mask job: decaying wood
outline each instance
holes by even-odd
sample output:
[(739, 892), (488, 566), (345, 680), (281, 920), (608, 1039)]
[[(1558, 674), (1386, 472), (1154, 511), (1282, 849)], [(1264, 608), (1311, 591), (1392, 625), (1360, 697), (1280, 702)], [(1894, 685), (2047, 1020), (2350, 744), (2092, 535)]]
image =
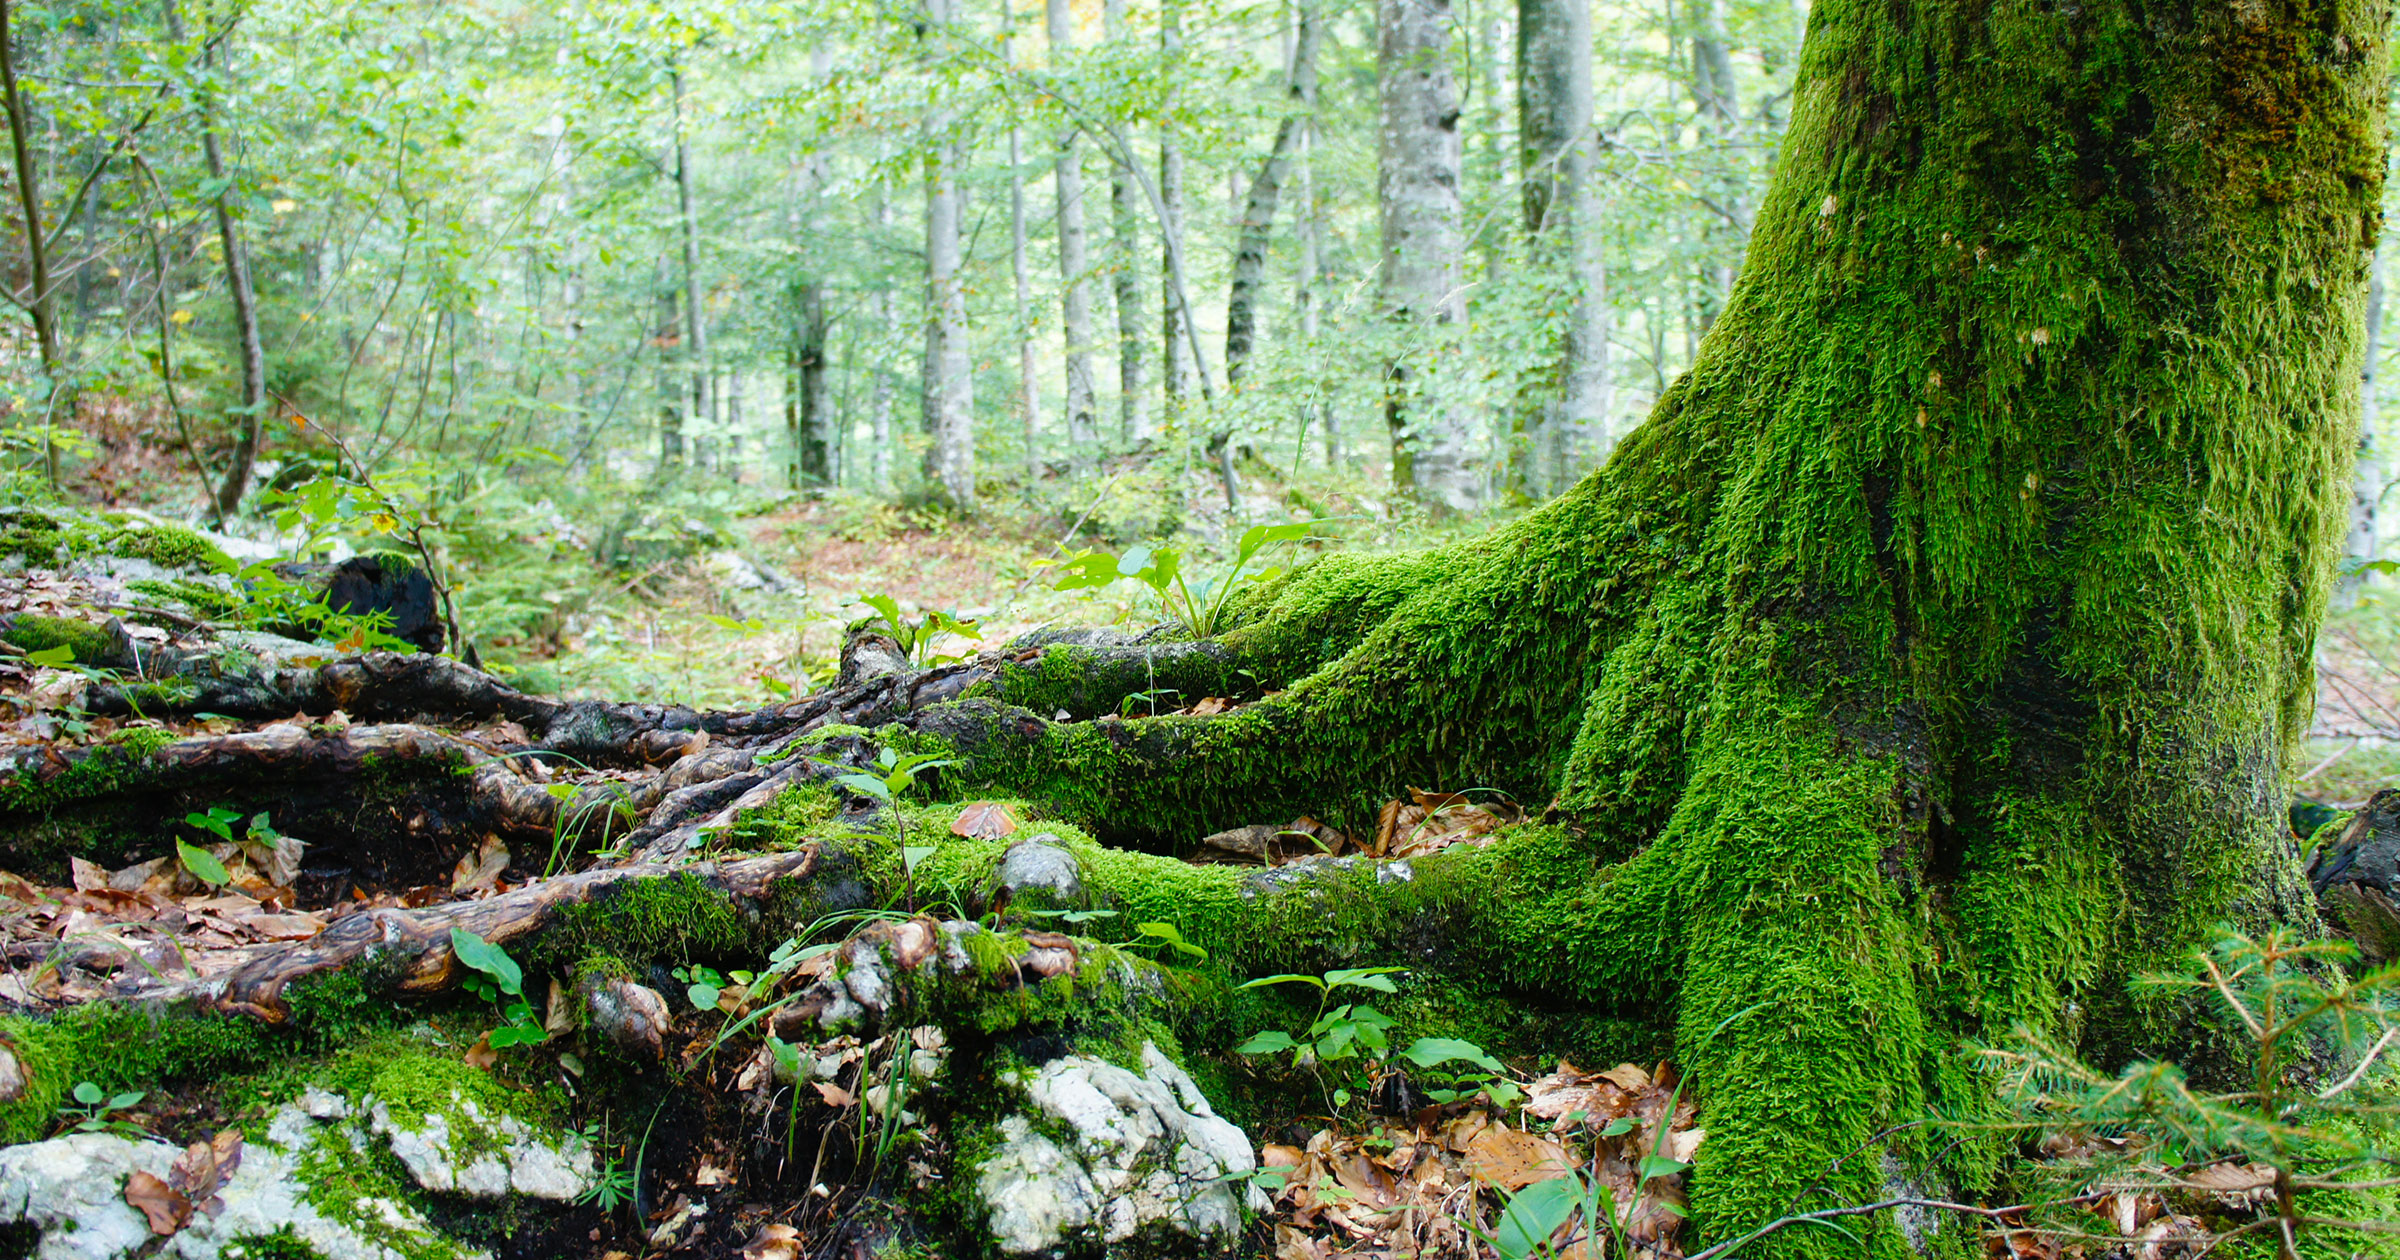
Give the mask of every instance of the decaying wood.
[(357, 912), (336, 921), (317, 937), (301, 942), (280, 942), (215, 952), (196, 960), (195, 974), (161, 977), (137, 970), (122, 974), (109, 989), (109, 996), (246, 1014), (274, 1024), (290, 1017), (283, 993), (296, 981), (344, 968), (373, 953), (400, 962), (398, 990), (417, 994), (451, 987), (458, 980), (458, 965), (450, 945), (450, 929), (460, 928), (495, 943), (518, 941), (555, 922), (561, 908), (589, 901), (624, 883), (687, 876), (697, 878), (737, 905), (755, 905), (767, 899), (782, 880), (807, 880), (819, 869), (819, 850), (813, 845), (795, 851), (718, 862), (640, 863), (602, 868), (533, 883), (493, 897), (410, 909), (380, 909)]

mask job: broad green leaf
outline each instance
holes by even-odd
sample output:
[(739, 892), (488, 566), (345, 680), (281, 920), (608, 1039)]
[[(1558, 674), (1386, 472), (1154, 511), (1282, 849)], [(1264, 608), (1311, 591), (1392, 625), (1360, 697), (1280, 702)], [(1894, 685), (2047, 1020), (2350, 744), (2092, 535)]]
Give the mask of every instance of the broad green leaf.
[(476, 934), (453, 926), (450, 936), (454, 954), (463, 965), (493, 978), (503, 992), (513, 995), (522, 994), (522, 972), (517, 963), (499, 946), (489, 943)]
[(1640, 1178), (1644, 1181), (1678, 1175), (1691, 1167), (1686, 1163), (1655, 1153), (1644, 1156), (1638, 1165)]
[(687, 996), (695, 1010), (704, 1012), (716, 1009), (722, 990), (716, 985), (705, 983), (694, 983), (687, 988)]
[(1320, 990), (1325, 990), (1327, 986), (1325, 981), (1314, 975), (1296, 974), (1281, 974), (1255, 979), (1237, 987), (1247, 989), (1266, 987), (1278, 984), (1295, 982), (1308, 984)]
[(46, 667), (65, 667), (73, 662), (72, 648), (63, 644), (26, 653), (23, 658), (30, 665)]
[(856, 793), (888, 804), (893, 801), (894, 795), (891, 788), (883, 778), (859, 773), (847, 773), (835, 777), (834, 782)]
[(1236, 1048), (1236, 1053), (1247, 1055), (1258, 1055), (1298, 1049), (1298, 1044), (1287, 1033), (1277, 1030), (1269, 1030), (1257, 1034)]
[(913, 874), (920, 864), (937, 851), (935, 846), (905, 846), (903, 850), (904, 863), (909, 873)]
[(1492, 1236), (1493, 1247), (1506, 1260), (1519, 1260), (1545, 1254), (1551, 1237), (1572, 1218), (1582, 1199), (1584, 1189), (1580, 1177), (1570, 1171), (1568, 1175), (1535, 1182), (1513, 1196), (1502, 1213)]
[(1374, 968), (1332, 970), (1324, 974), (1324, 987), (1329, 989), (1350, 986), (1362, 987), (1386, 993), (1396, 993), (1396, 989), (1390, 977), (1396, 974), (1404, 974), (1406, 969), (1398, 967), (1380, 967)]
[(1475, 1043), (1451, 1038), (1426, 1037), (1415, 1040), (1403, 1055), (1421, 1067), (1430, 1068), (1457, 1061), (1467, 1062), (1495, 1073), (1504, 1071), (1504, 1066)]
[(212, 886), (223, 886), (231, 879), (228, 870), (220, 860), (207, 851), (178, 839), (176, 843), (179, 859), (185, 869), (195, 877)]

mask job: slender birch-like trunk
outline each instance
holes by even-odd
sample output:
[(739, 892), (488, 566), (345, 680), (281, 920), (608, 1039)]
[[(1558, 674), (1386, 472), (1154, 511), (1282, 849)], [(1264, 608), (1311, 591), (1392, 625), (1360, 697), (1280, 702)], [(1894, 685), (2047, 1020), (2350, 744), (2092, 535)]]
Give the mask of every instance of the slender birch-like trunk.
[[(1194, 372), (1184, 311), (1177, 294), (1174, 259), (1184, 240), (1184, 157), (1172, 121), (1162, 120), (1159, 131), (1159, 161), (1158, 194), (1161, 210), (1163, 316), (1161, 370), (1166, 409), (1171, 420), (1180, 415), (1184, 400), (1193, 390)], [(1174, 82), (1180, 71), (1183, 43), (1180, 24), (1181, 0), (1162, 0), (1160, 14), (1162, 74), (1166, 83), (1164, 112), (1170, 119), (1174, 109)]]
[(1378, 166), (1381, 239), (1380, 301), (1400, 340), (1387, 366), (1386, 420), (1392, 436), (1394, 486), (1437, 516), (1472, 511), (1480, 501), (1483, 471), (1474, 456), (1467, 422), (1418, 387), (1445, 334), (1441, 328), (1464, 320), (1460, 195), (1461, 159), (1457, 95), (1448, 49), (1453, 18), (1449, 0), (1378, 0), (1380, 133)]
[[(1120, 446), (1128, 448), (1150, 435), (1143, 282), (1139, 254), (1140, 239), (1138, 205), (1142, 195), (1133, 170), (1125, 162), (1133, 156), (1130, 152), (1111, 156), (1112, 247), (1110, 265), (1118, 328), (1118, 359), (1120, 386)], [(1124, 0), (1104, 0), (1104, 36), (1114, 46), (1127, 34)]]
[[(928, 119), (928, 129), (936, 138), (926, 162), (926, 247), (927, 309), (924, 367), (924, 424), (932, 440), (927, 452), (927, 475), (937, 495), (955, 511), (970, 516), (979, 510), (974, 470), (973, 385), (965, 295), (962, 281), (964, 194), (956, 175), (964, 160), (954, 130), (955, 118), (945, 110)], [(952, 0), (929, 0), (926, 13), (937, 27), (946, 27), (952, 17)]]
[[(1096, 393), (1092, 357), (1093, 334), (1089, 280), (1089, 259), (1077, 130), (1070, 126), (1058, 135), (1055, 171), (1058, 249), (1062, 283), (1061, 299), (1066, 368), (1064, 409), (1070, 458), (1079, 469), (1090, 462), (1096, 449)], [(1046, 30), (1053, 69), (1065, 66), (1073, 45), (1071, 0), (1045, 0)]]
[(1598, 190), (1594, 172), (1592, 35), (1589, 0), (1518, 0), (1519, 135), (1524, 222), (1539, 273), (1566, 290), (1556, 372), (1539, 377), (1525, 411), (1531, 429), (1521, 485), (1538, 498), (1558, 494), (1577, 479), (1595, 452), (1595, 442), (1613, 402), (1608, 355), (1610, 320), (1599, 234)]
[[(1039, 381), (1032, 309), (1025, 188), (1020, 129), (1012, 119), (1006, 138), (1009, 183), (1014, 319), (1013, 334), (1017, 350), (1025, 486), (1029, 492), (1039, 477)], [(1002, 0), (1001, 56), (1013, 69), (1014, 65), (1014, 0)]]

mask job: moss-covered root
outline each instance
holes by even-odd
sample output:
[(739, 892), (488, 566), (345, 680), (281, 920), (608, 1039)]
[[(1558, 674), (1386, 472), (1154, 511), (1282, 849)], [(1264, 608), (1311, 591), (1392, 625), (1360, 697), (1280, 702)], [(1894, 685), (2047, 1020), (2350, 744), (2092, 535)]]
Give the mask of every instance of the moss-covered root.
[(835, 953), (833, 966), (809, 985), (795, 1002), (777, 1011), (773, 1029), (788, 1040), (816, 1040), (831, 1032), (877, 1033), (927, 1023), (977, 1040), (1032, 1030), (1134, 1028), (1164, 1013), (1171, 990), (1187, 1001), (1195, 997), (1188, 982), (1172, 988), (1163, 968), (1119, 948), (1076, 937), (1034, 930), (987, 930), (973, 922), (922, 917), (876, 923), (854, 935)]

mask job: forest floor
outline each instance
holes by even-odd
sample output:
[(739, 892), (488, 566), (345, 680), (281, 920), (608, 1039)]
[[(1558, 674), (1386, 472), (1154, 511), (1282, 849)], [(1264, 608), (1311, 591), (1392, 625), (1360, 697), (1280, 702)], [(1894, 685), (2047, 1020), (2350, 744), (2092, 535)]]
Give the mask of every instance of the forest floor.
[[(673, 1082), (637, 1134), (624, 1089), (585, 1075), (591, 1040), (557, 1012), (606, 1006), (566, 970), (543, 993), (531, 966), (560, 966), (526, 924), (552, 922), (598, 879), (649, 877), (697, 859), (787, 873), (827, 835), (879, 835), (883, 817), (937, 840), (924, 879), (1043, 833), (1088, 863), (1100, 847), (1031, 801), (963, 801), (862, 813), (802, 775), (676, 810), (669, 801), (770, 762), (806, 722), (873, 724), (880, 703), (839, 677), (861, 620), (916, 627), (939, 609), (962, 629), (930, 638), (911, 678), (989, 667), (987, 651), (1043, 624), (1150, 625), (1163, 616), (1157, 596), (1130, 581), (1089, 592), (1056, 591), (1053, 564), (1081, 549), (1147, 546), (1170, 521), (1192, 572), (1224, 579), (1234, 527), (1304, 517), (1327, 522), (1305, 547), (1390, 548), (1439, 540), (1435, 530), (1386, 520), (1357, 486), (1261, 491), (1229, 514), (1208, 477), (1129, 474), (969, 526), (855, 496), (709, 495), (635, 513), (520, 502), (514, 524), (454, 535), (455, 594), (494, 675), (522, 689), (489, 713), (411, 716), (411, 697), (222, 712), (171, 702), (147, 712), (130, 684), (154, 661), (223, 650), (236, 616), (149, 615), (156, 589), (88, 565), (27, 566), (0, 584), (0, 628), (119, 621), (127, 641), (46, 655), (21, 633), (1, 655), (0, 792), (90, 780), (112, 746), (165, 747), (188, 777), (159, 782), (174, 850), (157, 836), (66, 853), (42, 817), (0, 865), (0, 1008), (0, 1045), (34, 1045), (75, 1008), (197, 991), (271, 994), (363, 933), (423, 943), (426, 993), (375, 1009), (317, 1053), (328, 1065), (401, 1033), (570, 1112), (607, 1156), (595, 1190), (495, 1251), (612, 1260), (657, 1253), (762, 1260), (947, 1258), (941, 1218), (898, 1206), (932, 1195), (968, 1132), (892, 1101), (921, 1056), (945, 1053), (920, 1024), (807, 1043), (813, 1074), (794, 1078), (763, 1018), (822, 983), (833, 951), (860, 937), (1003, 918), (955, 884), (946, 911), (919, 904), (917, 857), (881, 876), (882, 907), (700, 955), (658, 949), (630, 1037), (652, 1048)], [(1559, 1036), (1561, 1014), (1491, 995), (1430, 990), (1395, 965), (1321, 974), (1361, 1000), (1311, 1024), (1307, 1001), (1266, 996), (1243, 1019), (1293, 1035), (1192, 1059), (1263, 1162), (1238, 1182), (1260, 1196), (1238, 1254), (1285, 1260), (1480, 1260), (1560, 1237), (1562, 1260), (1681, 1256), (1682, 1171), (1706, 1136), (1691, 1127), (1695, 1095), (1639, 1036)], [(1321, 871), (1343, 861), (1401, 862), (1490, 844), (1525, 811), (1435, 784), (1389, 803), (1372, 834), (1344, 834), (1306, 817), (1199, 838), (1160, 862)], [(2400, 662), (2382, 605), (2364, 599), (2334, 615), (2311, 788), (2343, 806), (2400, 777)], [(0, 1119), (20, 1142), (92, 1117), (183, 1143), (258, 1125), (303, 1075), (287, 1065), (246, 1061), (245, 1074), (203, 1082), (80, 1081), (147, 1098), (65, 1101), (29, 1118), (0, 1070)], [(461, 924), (526, 958), (529, 1017), (560, 1045), (503, 1052), (510, 1018), (459, 998), (447, 929)], [(295, 787), (310, 776), (394, 764), (434, 747), (477, 768), (469, 801), (404, 792), (368, 807)], [(528, 756), (595, 703), (638, 723), (675, 704), (756, 715), (773, 729), (654, 726), (589, 761)], [(1133, 924), (1067, 919), (1088, 948), (1171, 966), (1188, 943)], [(2156, 1193), (2120, 1205), (2166, 1256), (2203, 1232), (2196, 1218)], [(1566, 1185), (1607, 1192), (1622, 1234), (1607, 1247), (1573, 1239)], [(359, 641), (277, 647), (286, 670), (338, 670)], [(1991, 1255), (2062, 1257), (2069, 1249), (2003, 1220)], [(752, 849), (741, 821), (769, 797), (798, 830)], [(880, 774), (863, 743), (828, 766)], [(1302, 1070), (1280, 1059), (1301, 1047), (1331, 1050)], [(1454, 1021), (1462, 1006), (1483, 1008), (1472, 1040)], [(1026, 939), (1066, 940), (1019, 916)], [(1590, 1062), (1559, 1046), (1616, 1046)], [(1224, 699), (1180, 697), (1199, 713)], [(895, 1146), (897, 1123), (923, 1131)]]

